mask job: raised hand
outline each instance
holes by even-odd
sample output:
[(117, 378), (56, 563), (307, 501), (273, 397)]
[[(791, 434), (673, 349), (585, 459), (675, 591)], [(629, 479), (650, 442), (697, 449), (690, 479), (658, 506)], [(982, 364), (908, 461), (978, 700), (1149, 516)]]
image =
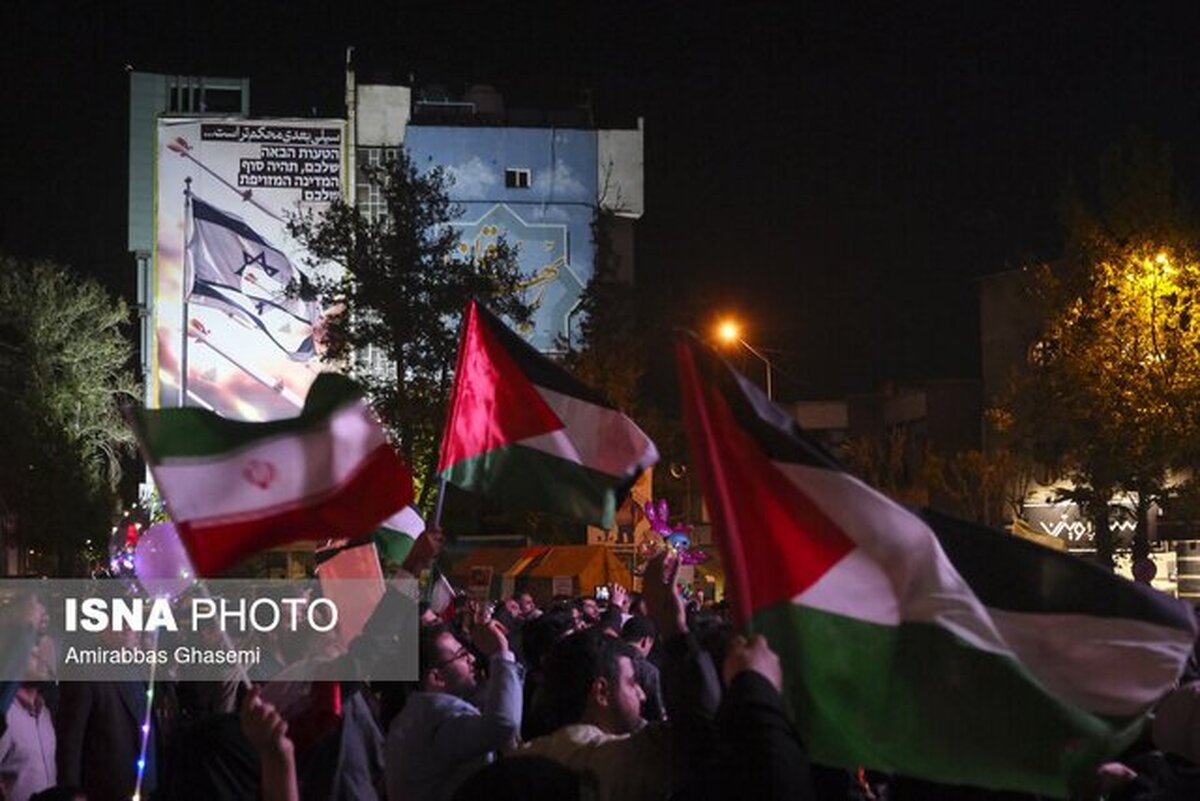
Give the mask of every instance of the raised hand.
[(627, 589), (617, 583), (611, 586), (610, 604), (618, 609), (623, 613), (627, 613), (629, 606), (629, 595)]
[(472, 642), (484, 655), (490, 657), (497, 653), (509, 651), (509, 644), (504, 626), (497, 621), (489, 620), (486, 624), (474, 626), (471, 633)]
[(434, 560), (439, 556), (445, 546), (445, 538), (443, 532), (435, 526), (430, 526), (417, 538), (404, 561), (402, 568), (412, 576), (416, 576), (431, 565)]
[(275, 707), (261, 698), (257, 688), (252, 688), (243, 699), (240, 711), (240, 720), (243, 733), (251, 743), (262, 759), (271, 759), (279, 761), (291, 760), (293, 754), (293, 745), (287, 734), (287, 723), (279, 714)]
[(766, 638), (761, 635), (754, 635), (748, 638), (738, 635), (731, 640), (723, 669), (723, 678), (727, 687), (738, 674), (747, 671), (757, 672), (769, 681), (777, 691), (782, 692), (782, 667), (778, 656), (771, 648)]
[(667, 637), (688, 631), (685, 606), (676, 584), (676, 579), (680, 564), (678, 556), (668, 550), (657, 554), (647, 563), (643, 578), (643, 595), (649, 615), (653, 619), (663, 636)]
[(287, 724), (272, 704), (262, 700), (257, 688), (252, 688), (245, 696), (241, 705), (240, 718), (242, 732), (251, 743), (259, 756), (260, 765), (261, 797), (266, 801), (299, 801), (298, 782), (295, 767), (293, 743), (287, 735)]

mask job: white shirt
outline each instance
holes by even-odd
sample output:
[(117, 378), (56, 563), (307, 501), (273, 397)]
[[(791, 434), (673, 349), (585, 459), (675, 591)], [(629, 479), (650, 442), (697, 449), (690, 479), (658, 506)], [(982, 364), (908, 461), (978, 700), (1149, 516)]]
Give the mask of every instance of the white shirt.
[(57, 784), (56, 763), (56, 738), (50, 714), (38, 696), (36, 708), (26, 707), (19, 696), (14, 699), (6, 712), (7, 730), (0, 739), (0, 778), (13, 801), (27, 801), (34, 794)]

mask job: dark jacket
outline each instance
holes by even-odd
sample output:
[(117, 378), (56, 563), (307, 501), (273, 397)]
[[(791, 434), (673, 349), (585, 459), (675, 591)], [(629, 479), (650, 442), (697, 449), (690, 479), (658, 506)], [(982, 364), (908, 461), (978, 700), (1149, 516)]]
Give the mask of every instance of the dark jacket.
[(701, 797), (716, 799), (735, 798), (753, 786), (755, 799), (762, 801), (778, 800), (811, 801), (815, 798), (810, 771), (809, 758), (796, 731), (785, 715), (781, 695), (765, 677), (753, 671), (744, 671), (735, 677), (725, 693), (717, 717), (718, 744), (711, 782)]
[[(63, 682), (56, 722), (58, 780), (60, 784), (78, 786), (85, 790), (89, 801), (128, 801), (135, 789), (141, 744), (141, 731), (146, 709), (146, 684), (134, 682)], [(143, 781), (143, 797), (154, 787), (153, 754), (148, 754), (149, 760)]]

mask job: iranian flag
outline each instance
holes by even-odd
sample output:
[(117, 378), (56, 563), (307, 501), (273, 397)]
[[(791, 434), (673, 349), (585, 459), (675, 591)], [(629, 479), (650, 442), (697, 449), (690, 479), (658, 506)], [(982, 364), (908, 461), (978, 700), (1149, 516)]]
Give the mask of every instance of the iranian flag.
[(214, 575), (257, 552), (296, 540), (342, 538), (353, 540), (368, 534), (413, 498), (411, 473), (397, 456), (354, 382), (343, 376), (324, 372), (313, 382), (299, 417), (263, 423), (232, 421), (200, 409), (136, 410), (131, 419), (157, 485), (199, 576)]
[(455, 592), (453, 587), (445, 576), (435, 564), (431, 569), (429, 577), (429, 582), (426, 593), (430, 608), (439, 618), (445, 622), (451, 621), (456, 613)]
[(784, 664), (785, 700), (815, 762), (841, 766), (859, 765), (939, 782), (1065, 796), (1070, 779), (1134, 741), (1146, 712), (1176, 682), (1197, 634), (1189, 607), (1147, 587), (1127, 582), (1083, 561), (1012, 536), (930, 513), (913, 514), (840, 469), (821, 449), (803, 437), (796, 422), (708, 349), (689, 338), (681, 338), (677, 354), (691, 451), (699, 469), (739, 623), (766, 635)]
[(528, 345), (478, 302), (471, 301), (465, 312), (452, 398), (438, 466), (442, 476), (459, 487), (501, 499), (512, 508), (548, 511), (607, 528), (612, 524), (618, 497), (628, 490), (641, 471), (657, 462), (658, 454), (652, 441), (631, 421), (600, 396)]

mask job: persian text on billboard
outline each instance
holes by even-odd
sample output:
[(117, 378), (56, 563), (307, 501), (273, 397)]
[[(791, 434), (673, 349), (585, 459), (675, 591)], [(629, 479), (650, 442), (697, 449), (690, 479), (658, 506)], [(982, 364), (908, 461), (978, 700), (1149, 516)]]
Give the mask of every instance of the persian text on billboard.
[(154, 298), (156, 401), (159, 406), (199, 406), (233, 419), (266, 420), (295, 416), (321, 364), (319, 346), (323, 310), (305, 290), (315, 269), (286, 230), (289, 214), (323, 211), (343, 193), (344, 136), (342, 120), (228, 121), (165, 119), (159, 122), (157, 149), (156, 277)]

